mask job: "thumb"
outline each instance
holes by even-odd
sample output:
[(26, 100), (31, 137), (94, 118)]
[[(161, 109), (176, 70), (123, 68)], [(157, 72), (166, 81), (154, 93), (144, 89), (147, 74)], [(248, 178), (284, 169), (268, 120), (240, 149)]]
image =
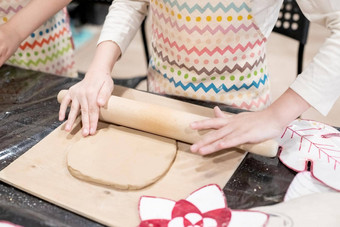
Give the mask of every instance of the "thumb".
[(97, 99), (97, 104), (102, 107), (103, 106), (106, 104), (112, 93), (113, 89), (113, 85), (110, 85), (106, 82), (104, 82), (98, 94)]
[(215, 105), (214, 110), (215, 117), (220, 118), (225, 118), (226, 117), (224, 113), (223, 113), (217, 105), (216, 107)]

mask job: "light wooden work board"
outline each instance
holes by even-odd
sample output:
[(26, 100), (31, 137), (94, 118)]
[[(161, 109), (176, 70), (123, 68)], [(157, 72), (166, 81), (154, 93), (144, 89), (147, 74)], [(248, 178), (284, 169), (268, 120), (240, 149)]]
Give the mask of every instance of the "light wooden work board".
[[(232, 149), (204, 157), (189, 152), (189, 145), (178, 142), (178, 153), (174, 163), (166, 175), (154, 184), (141, 190), (129, 191), (122, 191), (85, 182), (75, 178), (68, 172), (66, 161), (68, 147), (82, 138), (79, 122), (69, 134), (63, 130), (64, 124), (52, 132), (37, 144), (0, 172), (0, 179), (13, 186), (61, 207), (108, 226), (135, 226), (139, 225), (138, 206), (139, 199), (141, 195), (155, 196), (178, 200), (186, 197), (193, 191), (207, 184), (218, 184), (222, 189), (245, 156), (245, 152), (237, 149)], [(129, 89), (116, 88), (117, 95), (137, 100), (145, 100), (156, 104), (165, 105), (182, 110), (191, 111), (204, 115), (212, 114), (212, 110), (202, 107)]]

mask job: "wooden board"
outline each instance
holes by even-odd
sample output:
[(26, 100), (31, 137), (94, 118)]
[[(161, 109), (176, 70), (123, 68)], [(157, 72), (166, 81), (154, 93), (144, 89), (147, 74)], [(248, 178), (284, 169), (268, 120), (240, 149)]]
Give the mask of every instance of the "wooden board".
[[(189, 145), (182, 143), (178, 143), (178, 148), (179, 152), (173, 165), (167, 174), (158, 182), (142, 190), (130, 191), (121, 191), (85, 182), (74, 178), (68, 171), (66, 164), (66, 153), (68, 146), (81, 139), (80, 125), (78, 123), (71, 133), (67, 133), (63, 130), (64, 124), (59, 127), (24, 154), (0, 172), (0, 179), (5, 182), (13, 186), (59, 206), (103, 224), (111, 226), (135, 226), (139, 224), (138, 207), (138, 203), (140, 196), (145, 195), (163, 197), (175, 200), (184, 198), (193, 191), (205, 185), (215, 183), (223, 187), (231, 176), (245, 155), (243, 151), (234, 149), (217, 153), (211, 156), (203, 157), (189, 152)], [(173, 100), (170, 102), (172, 107), (188, 109), (192, 110), (196, 108), (191, 105)], [(162, 99), (161, 103), (164, 105), (164, 100), (160, 97), (144, 93), (149, 101)], [(201, 107), (197, 107), (199, 111), (210, 113), (209, 109)], [(138, 91), (132, 91), (133, 95), (138, 95)], [(132, 94), (128, 92), (126, 94)]]

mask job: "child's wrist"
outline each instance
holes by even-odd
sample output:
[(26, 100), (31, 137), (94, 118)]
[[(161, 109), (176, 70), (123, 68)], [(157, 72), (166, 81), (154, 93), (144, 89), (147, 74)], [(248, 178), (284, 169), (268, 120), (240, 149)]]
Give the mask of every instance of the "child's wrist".
[(95, 67), (93, 68), (89, 68), (89, 69), (86, 74), (86, 77), (92, 77), (96, 78), (101, 77), (105, 77), (110, 76), (111, 78), (111, 71), (107, 69), (103, 69), (102, 67)]
[(273, 124), (275, 128), (279, 128), (284, 129), (290, 122), (290, 121), (287, 117), (287, 115), (283, 114), (280, 109), (276, 108), (273, 106), (269, 106), (267, 109), (263, 110), (264, 114), (264, 118), (268, 120), (267, 121), (271, 122), (272, 126)]

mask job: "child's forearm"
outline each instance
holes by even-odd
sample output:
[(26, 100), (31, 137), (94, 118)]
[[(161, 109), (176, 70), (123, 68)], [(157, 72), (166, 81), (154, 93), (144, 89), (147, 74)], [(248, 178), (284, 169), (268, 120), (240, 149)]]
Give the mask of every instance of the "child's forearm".
[(290, 88), (285, 91), (285, 93), (280, 96), (274, 103), (265, 110), (265, 112), (269, 112), (271, 116), (275, 118), (279, 124), (283, 127), (287, 126), (290, 123), (299, 116), (310, 107), (310, 104), (306, 101), (294, 91)]
[(99, 71), (97, 70), (104, 71), (110, 74), (112, 70), (115, 63), (121, 54), (121, 51), (119, 47), (115, 42), (111, 41), (105, 41), (100, 43), (99, 43), (96, 49), (93, 60), (92, 61), (88, 71)]
[(20, 39), (23, 40), (31, 34), (35, 30), (47, 20), (72, 1), (70, 0), (32, 0), (22, 9), (9, 20), (6, 24), (15, 30)]

